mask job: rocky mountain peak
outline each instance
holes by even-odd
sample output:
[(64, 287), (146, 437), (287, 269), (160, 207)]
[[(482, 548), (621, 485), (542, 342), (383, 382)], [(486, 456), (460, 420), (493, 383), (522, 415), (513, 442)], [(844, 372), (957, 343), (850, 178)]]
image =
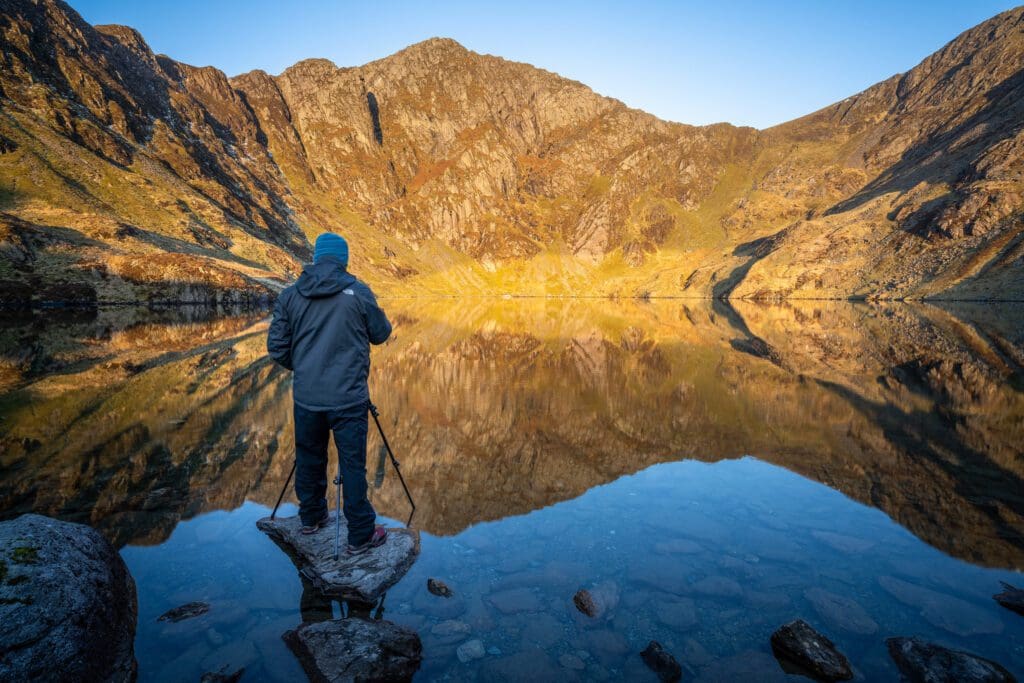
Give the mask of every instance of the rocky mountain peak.
[(152, 51), (140, 33), (135, 29), (127, 26), (116, 24), (110, 24), (106, 25), (98, 25), (94, 26), (95, 30), (100, 33), (115, 39), (125, 47), (139, 54), (152, 54)]
[[(189, 66), (152, 53), (139, 33), (124, 26), (91, 27), (60, 0), (0, 0), (0, 209), (21, 234), (69, 236), (64, 252), (88, 254), (88, 264), (143, 260), (156, 252), (188, 265), (189, 279), (258, 282), (294, 275), (316, 234), (329, 228), (348, 234), (361, 275), (384, 291), (645, 294), (765, 297), (931, 296), (999, 297), (1021, 291), (1024, 101), (1024, 8), (1010, 10), (968, 31), (914, 68), (820, 111), (763, 132), (724, 124), (689, 126), (659, 120), (548, 71), (469, 50), (450, 38), (432, 38), (365, 65), (340, 67), (326, 59), (305, 59), (274, 77), (257, 70), (229, 79), (217, 68)], [(17, 243), (23, 269), (50, 252)], [(83, 265), (74, 276), (89, 279), (97, 267)], [(72, 232), (48, 231), (54, 219)], [(211, 264), (225, 271), (203, 276)]]

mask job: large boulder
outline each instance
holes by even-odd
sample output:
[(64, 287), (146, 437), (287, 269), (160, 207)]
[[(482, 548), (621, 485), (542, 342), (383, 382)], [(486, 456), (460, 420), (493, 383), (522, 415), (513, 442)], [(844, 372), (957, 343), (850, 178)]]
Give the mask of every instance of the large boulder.
[(307, 535), (300, 534), (301, 520), (297, 516), (259, 519), (256, 526), (266, 533), (286, 551), (303, 575), (320, 591), (327, 596), (367, 603), (376, 601), (384, 592), (402, 578), (415, 561), (419, 553), (419, 535), (416, 530), (389, 528), (387, 542), (360, 555), (351, 556), (346, 553), (346, 526), (343, 517), (341, 521), (341, 542), (338, 560), (334, 560), (335, 522), (315, 534)]
[(0, 524), (0, 680), (21, 681), (134, 681), (137, 669), (133, 650), (137, 616), (136, 586), (124, 562), (107, 540), (89, 526), (59, 521), (35, 514), (27, 514)]
[(310, 680), (316, 683), (340, 683), (354, 681), (410, 681), (421, 664), (422, 646), (419, 636), (413, 631), (388, 621), (378, 621), (352, 617), (344, 619), (304, 624), (282, 635), (284, 640), (299, 660)]
[(1016, 683), (1014, 676), (998, 663), (969, 653), (949, 649), (915, 638), (889, 638), (886, 642), (889, 652), (905, 679), (913, 683)]

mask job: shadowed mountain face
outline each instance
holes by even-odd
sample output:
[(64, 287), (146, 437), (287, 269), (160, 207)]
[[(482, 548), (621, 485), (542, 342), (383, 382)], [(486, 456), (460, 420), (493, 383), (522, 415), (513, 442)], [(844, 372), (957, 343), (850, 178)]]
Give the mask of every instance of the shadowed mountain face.
[[(453, 535), (478, 522), (523, 513), (573, 497), (651, 464), (688, 458), (712, 462), (749, 454), (791, 470), (883, 511), (931, 545), (977, 564), (1024, 568), (1024, 422), (1024, 341), (1021, 308), (947, 310), (905, 305), (698, 306), (676, 302), (633, 304), (483, 301), (454, 308), (445, 300), (421, 301), (407, 311), (398, 300), (389, 303), (397, 334), (375, 354), (370, 386), (417, 502), (416, 525), (435, 534)], [(0, 399), (0, 507), (6, 517), (33, 510), (92, 523), (119, 543), (160, 541), (180, 519), (206, 510), (235, 508), (248, 498), (272, 506), (290, 468), (293, 449), (289, 377), (263, 357), (265, 323), (242, 317), (205, 321), (127, 320), (104, 313), (97, 319), (49, 322), (34, 317), (3, 332), (31, 351), (4, 366), (7, 391)], [(373, 500), (383, 515), (407, 517), (407, 503), (372, 434), (368, 466)]]
[(351, 237), (354, 270), (384, 292), (485, 292), (690, 295), (740, 298), (871, 297), (1022, 298), (1024, 188), (1024, 8), (1003, 13), (965, 33), (909, 71), (807, 117), (764, 131), (722, 124), (700, 127), (664, 122), (547, 71), (466, 50), (451, 40), (433, 39), (361, 67), (339, 67), (321, 58), (300, 62), (276, 77), (257, 71), (230, 78), (212, 67), (197, 68), (152, 53), (138, 32), (123, 26), (89, 27), (70, 7), (54, 0), (0, 0), (0, 279), (6, 304), (53, 300), (255, 300), (294, 276), (316, 233), (331, 228)]

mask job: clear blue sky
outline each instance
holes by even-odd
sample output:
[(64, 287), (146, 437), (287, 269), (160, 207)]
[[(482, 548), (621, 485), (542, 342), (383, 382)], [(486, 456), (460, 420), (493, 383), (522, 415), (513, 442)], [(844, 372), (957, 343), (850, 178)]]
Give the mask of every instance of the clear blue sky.
[(912, 66), (966, 29), (1014, 5), (1008, 1), (982, 0), (731, 2), (559, 0), (489, 2), (485, 0), (428, 1), (230, 0), (72, 0), (71, 4), (91, 23), (122, 23), (138, 28), (154, 50), (194, 65), (213, 65), (232, 75), (258, 68), (275, 74), (307, 57), (326, 57), (341, 66), (361, 65), (431, 36), (451, 37), (470, 49), (528, 63), (580, 81), (600, 92), (665, 119), (695, 124), (724, 121), (763, 128), (816, 110)]

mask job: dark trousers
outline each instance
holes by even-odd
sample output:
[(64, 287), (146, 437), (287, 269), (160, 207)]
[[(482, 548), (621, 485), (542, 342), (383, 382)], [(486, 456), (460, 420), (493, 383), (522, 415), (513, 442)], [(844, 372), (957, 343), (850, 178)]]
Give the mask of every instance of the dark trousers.
[(347, 524), (349, 545), (364, 544), (372, 534), (376, 518), (376, 513), (367, 497), (366, 464), (366, 451), (368, 424), (367, 407), (362, 406), (342, 411), (310, 411), (296, 404), (294, 410), (296, 457), (295, 491), (300, 503), (300, 517), (304, 525), (311, 526), (322, 518), (328, 511), (326, 496), (328, 439), (332, 431), (339, 456), (343, 491), (343, 511)]

